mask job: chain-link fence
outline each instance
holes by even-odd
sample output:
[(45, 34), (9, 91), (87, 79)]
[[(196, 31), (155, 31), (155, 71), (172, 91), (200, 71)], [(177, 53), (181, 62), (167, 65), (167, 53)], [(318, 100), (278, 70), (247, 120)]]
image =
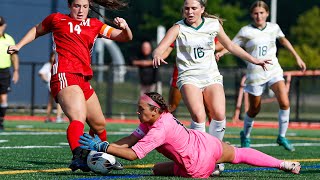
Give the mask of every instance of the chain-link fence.
[[(99, 98), (103, 111), (107, 117), (114, 118), (132, 118), (136, 119), (136, 104), (139, 97), (139, 77), (138, 68), (129, 66), (94, 66), (94, 76), (91, 83)], [(21, 73), (20, 81), (17, 85), (13, 85), (13, 90), (9, 95), (9, 103), (11, 111), (23, 111), (32, 115), (39, 109), (45, 109), (48, 95), (48, 91), (45, 86), (41, 81), (37, 74), (42, 64), (36, 63), (22, 63), (20, 69)], [(290, 94), (289, 95), (291, 103), (291, 121), (320, 121), (320, 76), (305, 76), (295, 77), (293, 76), (291, 80)], [(219, 70), (224, 77), (224, 88), (226, 96), (226, 111), (227, 119), (231, 120), (235, 112), (236, 105), (241, 79), (245, 72), (245, 69), (228, 68), (224, 68)], [(263, 95), (263, 99), (272, 99), (262, 104), (261, 112), (257, 116), (256, 120), (277, 120), (279, 107), (277, 101), (272, 100), (273, 94), (266, 90)], [(172, 65), (164, 65), (159, 68), (162, 88), (162, 94), (167, 100), (170, 86), (170, 80), (173, 69)], [(175, 115), (179, 118), (184, 119), (190, 119), (190, 115), (182, 101), (181, 101)], [(242, 119), (244, 112), (244, 108), (242, 104), (240, 118)]]

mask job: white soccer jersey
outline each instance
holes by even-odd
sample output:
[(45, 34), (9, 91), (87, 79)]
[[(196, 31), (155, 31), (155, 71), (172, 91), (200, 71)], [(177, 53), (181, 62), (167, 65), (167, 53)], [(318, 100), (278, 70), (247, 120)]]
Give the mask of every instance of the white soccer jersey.
[(176, 45), (177, 53), (176, 62), (179, 74), (178, 77), (178, 85), (181, 80), (190, 79), (205, 84), (209, 82), (206, 82), (214, 77), (221, 76), (214, 56), (215, 44), (214, 40), (219, 31), (219, 22), (217, 19), (209, 18), (203, 18), (203, 22), (199, 27), (195, 28), (187, 24), (182, 20), (177, 22), (180, 28), (178, 36), (176, 40)]
[(276, 39), (279, 38), (285, 37), (278, 24), (267, 22), (266, 27), (262, 29), (257, 28), (252, 25), (243, 26), (233, 40), (237, 44), (246, 50), (250, 54), (254, 57), (261, 59), (272, 59), (272, 65), (267, 65), (267, 71), (264, 71), (262, 67), (245, 61), (247, 64), (246, 84), (255, 85), (259, 85), (263, 84), (267, 82), (272, 78), (276, 76), (283, 76), (283, 71), (280, 65), (276, 56), (277, 49), (276, 44)]

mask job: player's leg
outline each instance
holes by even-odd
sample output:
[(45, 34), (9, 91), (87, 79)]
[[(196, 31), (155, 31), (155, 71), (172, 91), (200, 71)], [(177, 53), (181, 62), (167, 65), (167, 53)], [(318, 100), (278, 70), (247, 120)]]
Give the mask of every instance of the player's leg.
[(6, 113), (6, 112), (8, 105), (7, 101), (8, 97), (7, 93), (4, 93), (0, 94), (0, 131), (3, 131), (4, 129), (4, 120)]
[(193, 85), (189, 84), (186, 84), (182, 86), (181, 91), (182, 97), (185, 104), (187, 108), (188, 109), (192, 119), (191, 125), (191, 129), (199, 130), (200, 131), (205, 132), (205, 128), (206, 114), (204, 108), (203, 96), (202, 91), (201, 89)]
[(171, 113), (175, 111), (178, 106), (180, 102), (182, 97), (181, 98), (181, 94), (178, 88), (176, 87), (170, 86), (169, 97), (168, 104), (169, 102), (169, 110)]
[(53, 121), (51, 119), (51, 115), (53, 103), (54, 100), (49, 91), (48, 101), (46, 111), (46, 118), (45, 122), (49, 122)]
[(107, 139), (107, 133), (105, 129), (106, 127), (106, 123), (105, 118), (102, 111), (100, 103), (97, 96), (95, 92), (91, 95), (91, 97), (86, 101), (87, 115), (87, 122), (90, 127), (91, 135), (92, 131), (95, 135), (96, 133), (102, 141), (106, 141)]
[(0, 82), (0, 131), (3, 131), (4, 129), (4, 120), (8, 106), (8, 92), (12, 91), (11, 90), (11, 77), (10, 73), (9, 68), (5, 68), (7, 69), (1, 69)]
[(169, 105), (169, 110), (172, 114), (175, 111), (178, 106), (180, 102), (182, 97), (179, 89), (177, 85), (178, 75), (178, 70), (176, 65), (174, 65), (174, 69), (171, 77), (170, 84), (169, 97), (168, 101)]
[(279, 135), (277, 139), (277, 143), (282, 146), (284, 146), (285, 149), (289, 151), (294, 151), (295, 149), (292, 145), (286, 138), (285, 136), (289, 125), (290, 107), (290, 106), (287, 89), (286, 90), (285, 84), (283, 80), (282, 80), (275, 83), (270, 87), (273, 91), (275, 94), (278, 101), (279, 105), (280, 108), (278, 113), (279, 129)]
[(208, 110), (209, 113), (212, 118), (209, 128), (209, 134), (210, 134), (216, 137), (221, 140), (222, 140), (225, 132), (226, 125), (225, 106), (226, 106), (225, 101), (225, 95), (223, 87), (221, 84), (216, 83), (216, 84), (209, 85), (209, 86), (204, 89), (203, 94), (205, 105)]
[(249, 93), (248, 96), (249, 102), (249, 106), (248, 110), (245, 115), (244, 120), (243, 131), (240, 132), (241, 147), (250, 147), (250, 143), (251, 143), (250, 139), (250, 135), (253, 127), (254, 121), (254, 119), (259, 112), (260, 112), (261, 106), (261, 96), (256, 96)]
[(160, 163), (156, 163), (153, 168), (153, 174), (157, 176), (174, 176), (174, 162), (162, 162)]
[(243, 131), (240, 132), (241, 147), (250, 147), (250, 135), (253, 127), (254, 121), (254, 119), (259, 112), (260, 112), (261, 106), (261, 96), (264, 90), (265, 86), (265, 84), (260, 84), (262, 85), (256, 85), (254, 86), (250, 85), (246, 85), (244, 89), (244, 91), (248, 93), (249, 105), (248, 111), (245, 114), (244, 120), (244, 124)]
[(63, 117), (62, 119), (62, 114), (63, 112), (61, 107), (59, 103), (57, 103), (56, 106), (57, 111), (56, 114), (56, 123), (60, 123), (64, 122)]
[(240, 164), (240, 163), (254, 166), (263, 167), (278, 168), (278, 169), (291, 172), (295, 174), (298, 174), (300, 170), (300, 163), (298, 162), (292, 162), (280, 160), (264, 153), (254, 149), (250, 148), (237, 148), (229, 145), (223, 142), (222, 143), (223, 152), (221, 157), (217, 162), (217, 163), (226, 162), (224, 163)]
[(79, 141), (80, 137), (84, 132), (84, 124), (86, 120), (87, 111), (86, 108), (86, 103), (84, 95), (82, 89), (77, 85), (72, 85), (63, 89), (59, 92), (57, 96), (58, 102), (61, 106), (61, 107), (65, 114), (69, 118), (70, 122), (67, 131), (67, 137), (71, 151), (72, 151), (73, 155), (72, 161), (69, 167), (72, 171), (79, 169), (86, 171), (90, 171), (83, 156), (83, 151), (80, 147)]
[[(90, 97), (86, 102), (87, 110), (87, 122), (90, 127), (89, 135), (94, 136), (94, 134), (97, 134), (102, 141), (106, 141), (107, 139), (106, 123), (105, 118), (102, 111), (100, 103), (97, 96), (95, 92), (93, 92), (93, 93)], [(118, 161), (115, 161), (117, 162), (113, 165), (113, 169), (117, 170), (121, 170), (124, 168), (122, 164)], [(85, 91), (85, 95), (86, 93), (88, 91)]]

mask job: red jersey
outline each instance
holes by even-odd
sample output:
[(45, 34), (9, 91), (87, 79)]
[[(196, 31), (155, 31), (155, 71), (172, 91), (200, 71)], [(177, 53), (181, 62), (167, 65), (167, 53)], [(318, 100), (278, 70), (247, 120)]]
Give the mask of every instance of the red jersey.
[(48, 32), (52, 32), (53, 44), (53, 49), (55, 53), (56, 51), (55, 61), (52, 68), (52, 75), (59, 73), (74, 73), (81, 74), (91, 80), (93, 73), (91, 66), (91, 55), (95, 41), (98, 36), (102, 36), (109, 39), (113, 28), (103, 23), (96, 18), (88, 18), (85, 20), (79, 21), (74, 19), (67, 15), (59, 13), (53, 13), (47, 17), (43, 20), (42, 25), (43, 29)]

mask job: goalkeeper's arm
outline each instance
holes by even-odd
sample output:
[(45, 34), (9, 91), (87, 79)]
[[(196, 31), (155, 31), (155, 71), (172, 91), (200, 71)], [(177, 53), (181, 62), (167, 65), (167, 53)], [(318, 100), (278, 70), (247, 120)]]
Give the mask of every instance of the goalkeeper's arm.
[(105, 141), (103, 143), (99, 137), (96, 134), (94, 138), (90, 136), (91, 135), (85, 133), (84, 135), (80, 137), (79, 144), (80, 142), (82, 144), (81, 148), (89, 150), (92, 150), (100, 152), (105, 152), (118, 157), (128, 160), (134, 160), (138, 158), (136, 154), (131, 148), (127, 147), (123, 147), (116, 144), (111, 144), (110, 146), (109, 142)]

